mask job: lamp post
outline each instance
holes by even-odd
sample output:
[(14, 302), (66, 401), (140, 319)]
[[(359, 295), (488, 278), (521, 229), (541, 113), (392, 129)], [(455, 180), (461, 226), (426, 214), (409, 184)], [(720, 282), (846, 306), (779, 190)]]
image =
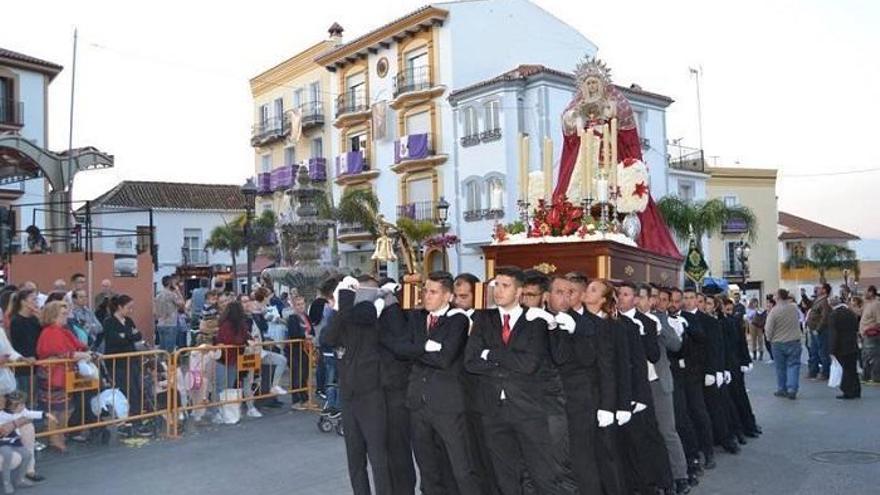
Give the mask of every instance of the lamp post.
[(748, 263), (751, 249), (749, 244), (741, 239), (735, 249), (735, 254), (741, 265), (741, 273), (744, 285), (743, 290), (745, 290), (745, 286), (747, 279), (749, 276), (749, 267)]
[(252, 281), (252, 249), (251, 230), (255, 206), (255, 200), (257, 193), (257, 189), (252, 178), (248, 178), (245, 183), (241, 186), (240, 191), (245, 198), (246, 216), (244, 228), (244, 235), (246, 250), (246, 262), (247, 280), (246, 289), (249, 294)]
[[(446, 229), (446, 223), (448, 219), (448, 212), (450, 205), (442, 196), (436, 206), (438, 219), (441, 227), (441, 232), (445, 237)], [(447, 256), (445, 239), (441, 246), (442, 250), (442, 257), (443, 269), (444, 271), (448, 270)]]

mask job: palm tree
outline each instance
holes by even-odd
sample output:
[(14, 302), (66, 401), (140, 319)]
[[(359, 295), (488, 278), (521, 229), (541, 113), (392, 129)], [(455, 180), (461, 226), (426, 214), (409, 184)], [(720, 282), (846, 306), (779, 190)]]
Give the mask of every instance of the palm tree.
[(323, 208), (328, 209), (328, 212), (340, 222), (346, 223), (359, 224), (374, 236), (378, 235), (378, 231), (379, 199), (371, 189), (348, 189), (342, 196), (339, 201), (339, 205), (335, 208), (329, 205), (319, 205), (319, 209)]
[(725, 224), (734, 220), (742, 222), (744, 230), (750, 241), (754, 242), (757, 234), (757, 218), (750, 208), (742, 205), (728, 206), (720, 199), (716, 198), (703, 201), (686, 201), (674, 196), (664, 196), (657, 204), (662, 216), (677, 238), (683, 242), (687, 242), (691, 235), (698, 241), (705, 235), (710, 235), (720, 232)]
[(210, 249), (215, 253), (218, 251), (228, 251), (231, 257), (233, 267), (237, 267), (236, 259), (239, 252), (246, 247), (246, 241), (244, 235), (244, 224), (246, 220), (244, 215), (240, 215), (229, 222), (224, 221), (224, 225), (219, 225), (212, 230), (208, 239), (205, 244), (206, 248)]
[(820, 243), (812, 246), (811, 251), (811, 255), (809, 258), (798, 252), (792, 252), (788, 260), (784, 262), (785, 269), (808, 268), (815, 269), (819, 275), (819, 282), (823, 284), (827, 282), (826, 273), (831, 270), (852, 270), (856, 278), (859, 274), (860, 269), (858, 260), (854, 250), (844, 246), (833, 244), (824, 244)]

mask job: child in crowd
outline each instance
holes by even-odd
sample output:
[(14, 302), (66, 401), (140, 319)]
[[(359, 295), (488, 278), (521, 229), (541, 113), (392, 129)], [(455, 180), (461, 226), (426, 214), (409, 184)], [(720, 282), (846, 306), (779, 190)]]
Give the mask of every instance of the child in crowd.
[[(25, 396), (21, 392), (13, 391), (5, 396), (5, 407), (0, 413), (0, 426), (13, 421), (15, 428), (0, 438), (0, 456), (3, 462), (2, 469), (3, 488), (5, 494), (14, 494), (14, 486), (25, 487), (32, 487), (34, 483), (25, 477), (27, 469), (33, 455), (30, 449), (23, 445), (20, 432), (18, 427), (30, 421), (48, 419), (55, 422), (55, 418), (49, 413), (28, 410), (25, 405)], [(14, 453), (20, 454), (21, 462), (13, 474), (12, 467)]]
[(199, 406), (209, 402), (209, 392), (214, 389), (215, 377), (215, 361), (220, 358), (222, 353), (219, 349), (210, 350), (206, 348), (214, 343), (212, 336), (201, 332), (196, 335), (196, 344), (198, 349), (191, 352), (189, 359), (186, 380), (189, 404), (196, 407), (192, 411), (193, 420), (200, 421), (205, 413), (205, 409)]

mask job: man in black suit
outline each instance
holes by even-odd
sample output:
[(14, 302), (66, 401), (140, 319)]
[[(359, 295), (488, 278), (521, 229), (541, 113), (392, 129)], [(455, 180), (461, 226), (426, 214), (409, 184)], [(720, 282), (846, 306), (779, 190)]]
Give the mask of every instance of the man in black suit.
[(725, 393), (721, 389), (725, 384), (726, 359), (725, 354), (725, 343), (722, 322), (714, 314), (714, 298), (711, 304), (713, 316), (706, 312), (707, 303), (703, 294), (697, 294), (697, 316), (706, 336), (706, 360), (704, 364), (704, 372), (706, 379), (704, 391), (704, 397), (706, 405), (712, 424), (714, 443), (723, 447), (725, 451), (736, 455), (740, 449), (735, 439), (730, 420), (729, 401), (725, 400)]
[(729, 387), (729, 395), (739, 414), (739, 418), (742, 422), (743, 435), (754, 438), (761, 434), (761, 428), (757, 425), (756, 420), (744, 382), (745, 374), (749, 372), (753, 367), (746, 337), (746, 333), (743, 327), (744, 322), (737, 313), (737, 305), (729, 299), (724, 302), (724, 313), (729, 322), (728, 331), (726, 337), (730, 370), (732, 375)]
[(485, 437), (492, 459), (497, 481), (502, 493), (512, 495), (521, 493), (523, 484), (521, 465), (525, 466), (541, 494), (569, 494), (578, 492), (569, 468), (564, 400), (561, 386), (546, 380), (545, 367), (552, 366), (548, 341), (548, 328), (557, 326), (555, 319), (545, 311), (535, 308), (527, 309), (519, 304), (524, 280), (522, 271), (516, 268), (501, 267), (497, 270), (493, 295), (497, 309), (474, 312), (471, 334), (467, 344), (465, 366), (469, 372), (480, 375), (478, 386), (478, 401), (482, 416)]
[(707, 360), (706, 337), (698, 313), (696, 292), (691, 288), (687, 288), (682, 292), (677, 289), (673, 289), (670, 311), (670, 316), (681, 316), (686, 322), (684, 333), (682, 351), (680, 359), (683, 359), (685, 374), (685, 389), (688, 412), (695, 429), (704, 458), (703, 466), (707, 469), (713, 469), (716, 465), (714, 459), (714, 443), (712, 431), (712, 424), (707, 410), (703, 392), (705, 387), (714, 385), (716, 376), (704, 373), (705, 364)]
[(406, 392), (411, 369), (411, 360), (397, 357), (393, 351), (393, 343), (408, 338), (406, 317), (398, 302), (396, 295), (398, 286), (393, 279), (385, 278), (380, 281), (380, 295), (383, 301), (378, 323), (380, 334), (381, 379), (387, 415), (388, 447), (388, 458), (392, 489), (391, 495), (411, 495), (415, 492), (416, 476), (413, 460), (411, 423), (409, 411), (406, 405)]
[(460, 494), (482, 494), (480, 477), (473, 467), (471, 440), (466, 424), (464, 391), (463, 358), (470, 322), (464, 311), (450, 308), (453, 295), (453, 279), (448, 272), (432, 272), (425, 283), (423, 294), (424, 308), (410, 311), (408, 315), (406, 338), (390, 344), (397, 356), (412, 360), (412, 369), (409, 379), (406, 402), (411, 414), (414, 450), (420, 473), (422, 493), (430, 495), (447, 493), (443, 476), (447, 461), (451, 469)]
[(562, 379), (569, 430), (569, 444), (573, 474), (582, 495), (621, 493), (618, 469), (613, 458), (607, 459), (616, 452), (606, 449), (599, 437), (599, 428), (605, 429), (613, 425), (616, 396), (613, 341), (606, 321), (586, 311), (579, 313), (571, 309), (571, 299), (576, 299), (580, 310), (580, 290), (575, 291), (572, 283), (566, 276), (554, 275), (551, 279), (548, 297), (548, 309), (555, 317), (563, 331), (553, 332), (550, 337), (552, 353)]
[(659, 361), (660, 350), (657, 338), (657, 325), (650, 317), (638, 311), (635, 305), (636, 287), (632, 282), (622, 282), (617, 291), (618, 309), (623, 327), (627, 329), (631, 353), (633, 389), (633, 417), (630, 423), (623, 428), (627, 457), (631, 475), (631, 486), (639, 493), (653, 493), (655, 488), (670, 493), (673, 484), (667, 449), (657, 423), (650, 384), (659, 380), (655, 365)]
[(380, 374), (380, 351), (377, 309), (371, 300), (356, 302), (356, 290), (360, 287), (376, 290), (377, 284), (372, 278), (366, 277), (358, 281), (347, 276), (338, 287), (334, 298), (338, 303), (339, 312), (323, 335), (323, 343), (337, 349), (340, 396), (350, 481), (355, 495), (371, 495), (370, 481), (366, 470), (368, 458), (372, 473), (372, 480), (377, 493), (382, 495), (392, 493), (387, 454), (387, 436), (386, 409)]
[(861, 398), (861, 387), (857, 371), (858, 345), (858, 329), (859, 325), (858, 316), (843, 303), (838, 296), (831, 296), (829, 303), (832, 308), (829, 318), (829, 353), (839, 362), (843, 369), (843, 373), (840, 388), (843, 393), (835, 398), (844, 400)]

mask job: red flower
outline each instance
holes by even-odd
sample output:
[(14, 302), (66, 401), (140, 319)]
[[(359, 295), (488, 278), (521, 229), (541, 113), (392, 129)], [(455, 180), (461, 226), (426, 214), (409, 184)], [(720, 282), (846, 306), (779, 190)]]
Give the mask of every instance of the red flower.
[(635, 189), (632, 195), (642, 197), (647, 194), (648, 194), (648, 186), (644, 183), (646, 182), (641, 182), (637, 184), (636, 183)]

